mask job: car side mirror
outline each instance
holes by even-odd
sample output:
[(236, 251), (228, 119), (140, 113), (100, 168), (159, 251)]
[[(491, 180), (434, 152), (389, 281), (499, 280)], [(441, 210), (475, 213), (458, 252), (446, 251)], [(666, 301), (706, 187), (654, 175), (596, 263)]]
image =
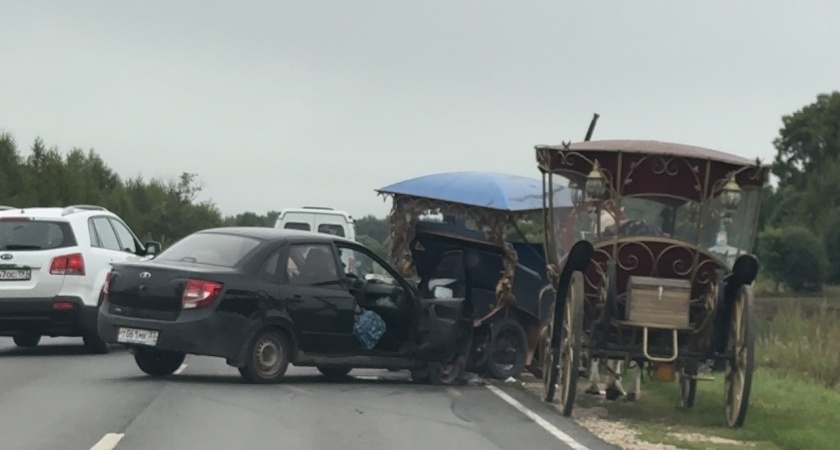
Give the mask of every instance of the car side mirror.
[(145, 242), (146, 256), (155, 256), (161, 252), (162, 246), (160, 242), (153, 241)]

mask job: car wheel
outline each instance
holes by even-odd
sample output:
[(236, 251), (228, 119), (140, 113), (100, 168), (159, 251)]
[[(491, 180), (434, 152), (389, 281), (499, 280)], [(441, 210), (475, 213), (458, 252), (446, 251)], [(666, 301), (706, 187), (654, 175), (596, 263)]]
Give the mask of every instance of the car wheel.
[(427, 366), (423, 368), (415, 369), (411, 369), (411, 378), (412, 382), (420, 384), (427, 384), (431, 383), (430, 372)]
[(186, 358), (186, 354), (178, 352), (150, 349), (138, 349), (134, 355), (136, 363), (143, 372), (154, 377), (164, 377), (172, 374), (179, 368)]
[(351, 372), (352, 368), (342, 367), (318, 367), (317, 369), (326, 377), (336, 379), (342, 378), (347, 376)]
[(524, 369), (526, 364), (528, 345), (526, 333), (518, 321), (514, 319), (505, 319), (492, 325), (492, 335), (487, 354), (486, 369), (495, 379), (505, 380), (511, 377), (519, 377)]
[(109, 353), (109, 348), (107, 343), (98, 336), (98, 334), (89, 334), (83, 337), (84, 344), (87, 349), (93, 353), (98, 354), (105, 354)]
[(272, 329), (268, 329), (259, 333), (250, 345), (246, 366), (239, 369), (240, 373), (248, 382), (261, 384), (278, 382), (284, 375), (289, 365), (289, 348), (288, 341), (282, 333)]
[(20, 334), (13, 337), (15, 344), (19, 347), (28, 348), (37, 346), (41, 340), (41, 336), (37, 334), (27, 333), (23, 334)]
[(466, 372), (466, 359), (464, 356), (460, 356), (453, 361), (448, 363), (435, 362), (429, 365), (429, 374), (432, 384), (439, 385), (451, 385), (463, 382)]

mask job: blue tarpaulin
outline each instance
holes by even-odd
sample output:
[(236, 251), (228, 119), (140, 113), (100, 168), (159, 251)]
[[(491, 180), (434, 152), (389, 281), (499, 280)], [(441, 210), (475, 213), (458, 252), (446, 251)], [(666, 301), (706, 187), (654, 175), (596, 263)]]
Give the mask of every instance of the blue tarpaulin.
[[(543, 188), (541, 179), (503, 173), (466, 171), (431, 174), (398, 182), (376, 190), (377, 192), (385, 194), (400, 194), (506, 211), (516, 211), (520, 212), (540, 210), (543, 206), (542, 200)], [(564, 186), (555, 186), (554, 207), (572, 207), (571, 191)]]

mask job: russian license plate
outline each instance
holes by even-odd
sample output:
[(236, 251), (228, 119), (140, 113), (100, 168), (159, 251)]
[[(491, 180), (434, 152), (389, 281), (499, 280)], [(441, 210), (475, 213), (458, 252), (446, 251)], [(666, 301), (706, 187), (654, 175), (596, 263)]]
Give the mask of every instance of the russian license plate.
[(25, 281), (31, 279), (31, 269), (27, 268), (23, 269), (0, 269), (0, 281)]
[(158, 339), (158, 331), (127, 328), (120, 328), (118, 334), (118, 342), (123, 343), (138, 344), (151, 346), (155, 346)]

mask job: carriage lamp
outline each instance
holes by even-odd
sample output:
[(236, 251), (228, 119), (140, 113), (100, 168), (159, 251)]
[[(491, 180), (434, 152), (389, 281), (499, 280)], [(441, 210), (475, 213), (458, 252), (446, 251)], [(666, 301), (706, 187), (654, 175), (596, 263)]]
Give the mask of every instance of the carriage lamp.
[(587, 177), (585, 188), (588, 195), (594, 199), (600, 199), (603, 195), (606, 189), (605, 180), (601, 172), (598, 160), (596, 158), (592, 170)]
[(721, 204), (729, 211), (733, 211), (737, 209), (741, 198), (741, 189), (735, 179), (734, 174), (731, 174), (728, 180), (722, 189), (721, 196)]

